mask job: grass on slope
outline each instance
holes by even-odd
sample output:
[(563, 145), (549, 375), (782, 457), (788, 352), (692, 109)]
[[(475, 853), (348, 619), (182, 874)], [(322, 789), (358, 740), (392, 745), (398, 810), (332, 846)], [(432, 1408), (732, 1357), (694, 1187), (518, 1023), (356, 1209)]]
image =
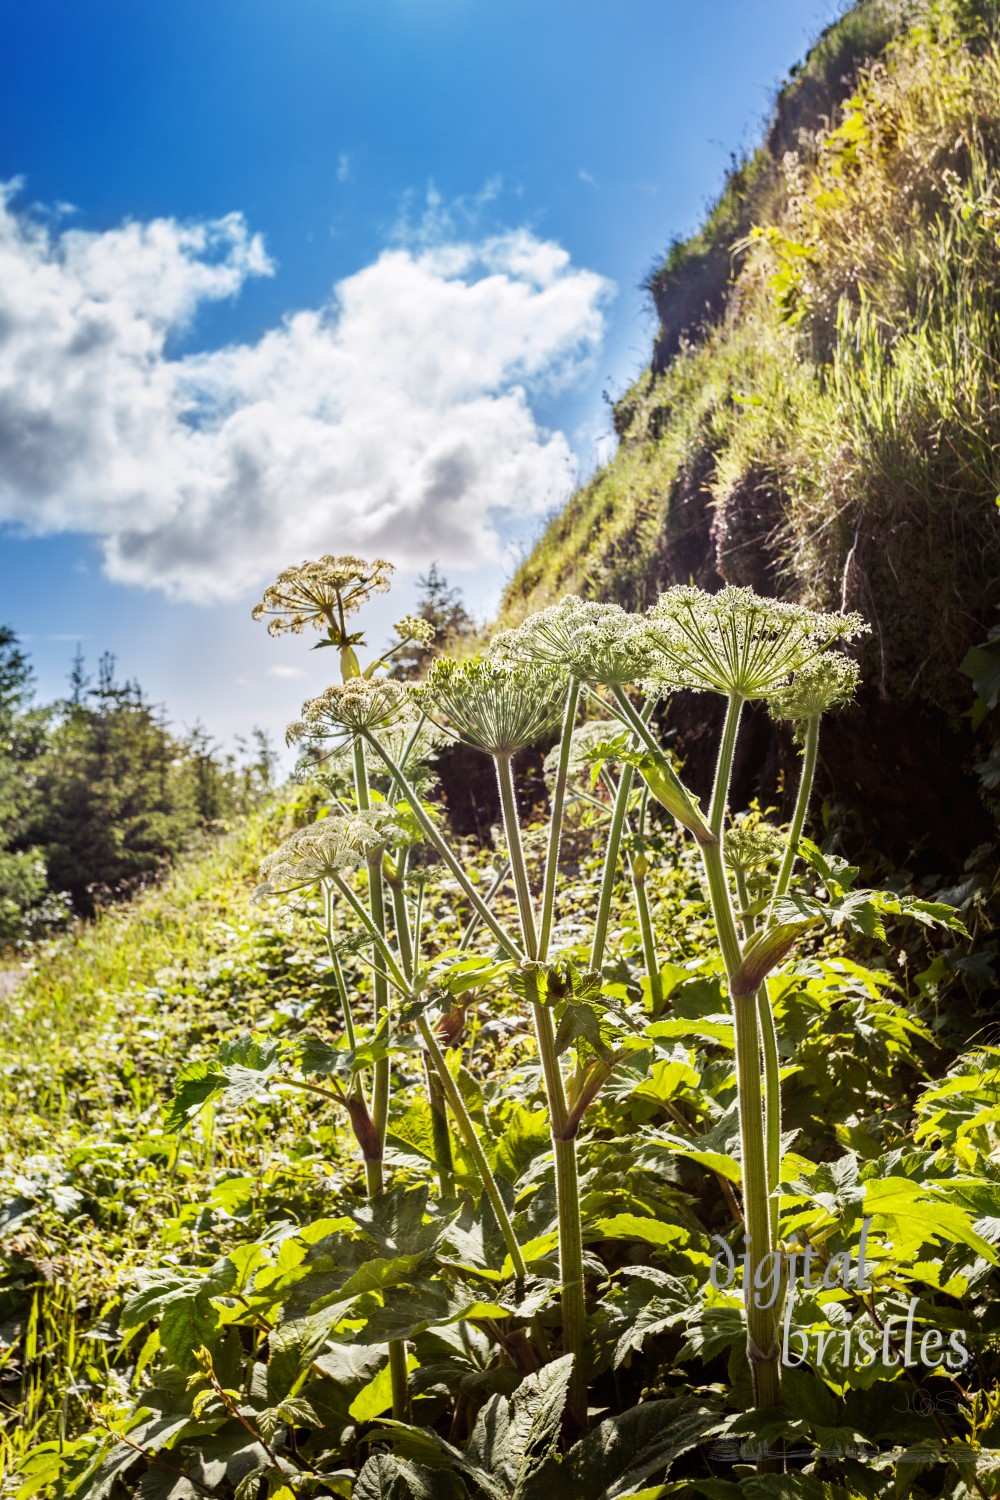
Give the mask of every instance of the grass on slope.
[(308, 1006), (317, 997), (316, 955), (249, 902), (261, 849), (273, 845), (291, 814), (286, 805), (254, 816), (215, 850), (183, 866), (130, 906), (112, 909), (42, 955), (6, 1004), (1, 1021), (4, 1064), (0, 1078), (0, 1105), (5, 1123), (0, 1221), (4, 1252), (0, 1299), (0, 1459), (8, 1470), (34, 1444), (86, 1425), (89, 1401), (113, 1393), (122, 1378), (112, 1363), (117, 1337), (106, 1317), (110, 1303), (146, 1269), (182, 1251), (212, 1257), (219, 1243), (260, 1232), (264, 1194), (275, 1189), (286, 1212), (312, 1213), (341, 1162), (341, 1137), (308, 1101), (277, 1122), (246, 1115), (220, 1150), (210, 1110), (182, 1137), (164, 1135), (161, 1119), (177, 1069), (232, 1030), (273, 1023), (276, 1013)]
[[(896, 698), (917, 697), (960, 714), (968, 705), (958, 663), (992, 622), (1000, 573), (1000, 247), (1000, 39), (996, 17), (957, 0), (909, 6), (911, 23), (860, 79), (832, 124), (814, 118), (815, 135), (799, 135), (799, 149), (772, 163), (780, 182), (752, 201), (757, 227), (733, 246), (733, 212), (716, 212), (705, 232), (737, 272), (722, 317), (683, 340), (663, 374), (644, 373), (615, 409), (621, 445), (613, 458), (551, 523), (506, 590), (501, 619), (512, 621), (573, 589), (640, 607), (670, 582), (718, 577), (784, 592), (820, 608), (859, 607), (875, 626), (864, 674)], [(656, 291), (669, 322), (669, 275)]]

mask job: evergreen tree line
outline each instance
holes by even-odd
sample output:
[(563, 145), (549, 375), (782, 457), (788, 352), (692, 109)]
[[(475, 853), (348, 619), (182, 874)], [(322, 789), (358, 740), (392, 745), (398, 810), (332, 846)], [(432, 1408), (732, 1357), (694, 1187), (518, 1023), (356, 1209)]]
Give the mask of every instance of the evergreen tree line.
[(169, 726), (162, 708), (149, 702), (137, 681), (118, 681), (114, 656), (104, 654), (92, 679), (78, 650), (65, 699), (46, 705), (35, 704), (32, 666), (13, 629), (0, 625), (0, 948), (38, 937), (75, 915), (90, 916), (102, 904), (126, 897), (161, 874), (200, 836), (217, 831), (267, 793), (273, 784), (277, 758), (265, 732), (255, 729), (249, 742), (238, 741), (238, 754), (220, 752), (201, 725), (181, 734)]

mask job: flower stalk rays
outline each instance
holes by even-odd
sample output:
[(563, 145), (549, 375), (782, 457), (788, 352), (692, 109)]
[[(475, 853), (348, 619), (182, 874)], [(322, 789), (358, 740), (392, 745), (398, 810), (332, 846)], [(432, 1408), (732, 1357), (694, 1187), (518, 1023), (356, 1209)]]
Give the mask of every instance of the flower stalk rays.
[(565, 693), (565, 680), (552, 668), (488, 658), (461, 663), (446, 659), (436, 660), (420, 693), (421, 705), (431, 719), (466, 743), (492, 754), (508, 756), (541, 740), (554, 730), (561, 718)]
[[(369, 595), (387, 586), (389, 564), (327, 557), (284, 572), (254, 612), (276, 633), (314, 627), (341, 649), (342, 680), (306, 703), (288, 738), (332, 747), (354, 780), (326, 817), (292, 835), (262, 866), (262, 896), (321, 885), (326, 895), (326, 930), (352, 1049), (362, 1046), (332, 934), (333, 908), (340, 902), (368, 942), (373, 1021), (389, 1045), (373, 1055), (370, 1111), (363, 1093), (352, 1095), (379, 1150), (368, 1190), (380, 1192), (394, 1050), (402, 1016), (415, 1025), (425, 1063), (438, 1177), (445, 1196), (461, 1190), (456, 1161), (471, 1163), (507, 1250), (507, 1270), (521, 1281), (529, 1270), (520, 1243), (539, 1232), (500, 1186), (445, 1047), (458, 1047), (469, 1001), (463, 987), (439, 989), (450, 963), (483, 975), (480, 1005), (495, 997), (528, 1008), (549, 1127), (559, 1261), (562, 1351), (573, 1356), (567, 1411), (578, 1427), (587, 1425), (590, 1349), (577, 1152), (587, 1112), (629, 1048), (609, 1021), (616, 1003), (603, 993), (613, 894), (624, 873), (631, 879), (646, 974), (647, 1021), (664, 1007), (654, 917), (646, 887), (651, 865), (650, 819), (658, 802), (700, 848), (706, 891), (733, 1009), (747, 1263), (744, 1287), (748, 1351), (758, 1406), (780, 1401), (777, 1311), (753, 1295), (762, 1265), (777, 1244), (780, 1170), (780, 1071), (766, 975), (789, 954), (799, 929), (775, 924), (772, 913), (789, 888), (811, 790), (822, 715), (851, 700), (858, 670), (840, 648), (867, 628), (857, 615), (823, 614), (732, 587), (712, 596), (692, 587), (670, 588), (644, 615), (570, 596), (495, 637), (486, 656), (466, 661), (437, 659), (417, 688), (392, 680), (381, 671), (395, 647), (362, 670), (345, 620)], [(489, 888), (473, 880), (443, 823), (426, 804), (414, 761), (429, 725), (493, 758), (509, 861)], [(802, 745), (802, 776), (788, 837), (749, 818), (730, 825), (730, 784), (744, 704), (764, 699), (774, 717), (792, 721)], [(585, 942), (558, 952), (560, 851), (575, 780), (592, 767), (590, 790), (576, 794), (588, 817), (605, 818), (603, 871)], [(721, 694), (727, 704), (710, 804), (704, 813), (656, 732), (658, 704), (685, 689)], [(451, 954), (426, 952), (416, 839), (446, 864), (466, 909), (464, 936)], [(542, 874), (533, 878), (526, 851), (514, 764), (518, 752), (553, 741), (551, 798)], [(407, 1410), (405, 1348), (390, 1350), (394, 1417)], [(406, 616), (396, 627), (400, 640), (429, 644), (426, 623)], [(549, 1338), (532, 1322), (536, 1361), (550, 1358)], [(512, 893), (516, 922), (494, 907), (506, 884)], [(581, 711), (596, 699), (605, 717), (577, 728)], [(367, 870), (367, 905), (351, 883)]]
[(761, 598), (748, 588), (725, 588), (714, 596), (693, 587), (679, 586), (667, 591), (647, 613), (646, 638), (656, 657), (653, 678), (671, 686), (735, 695), (745, 700), (768, 697), (835, 643), (855, 638), (868, 629), (858, 614), (821, 614), (791, 603)]

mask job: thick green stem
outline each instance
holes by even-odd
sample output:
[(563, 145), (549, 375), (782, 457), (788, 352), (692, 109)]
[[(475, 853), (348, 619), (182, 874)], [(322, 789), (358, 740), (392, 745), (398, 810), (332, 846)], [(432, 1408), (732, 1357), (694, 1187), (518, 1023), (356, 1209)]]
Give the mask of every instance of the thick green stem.
[[(450, 1197), (454, 1189), (453, 1173), (454, 1165), (445, 1096), (440, 1081), (429, 1057), (425, 1052), (425, 1069), (431, 1115), (431, 1127), (435, 1161), (442, 1197)], [(404, 889), (401, 883), (395, 883), (391, 888), (397, 944), (405, 977), (412, 982), (414, 969), (412, 940)]]
[[(768, 1300), (767, 1279), (772, 1248), (763, 1129), (763, 1106), (757, 1009), (753, 996), (733, 996), (743, 1179), (743, 1202), (749, 1260), (744, 1287), (747, 1328), (747, 1350), (752, 1370), (756, 1405), (763, 1408), (780, 1402), (779, 1344), (774, 1307), (758, 1307), (758, 1300)], [(757, 1281), (765, 1290), (755, 1292)]]
[(509, 1217), (473, 1122), (432, 1028), (425, 1016), (420, 1016), (417, 1024), (429, 1058), (436, 1072), (444, 1094), (451, 1109), (466, 1146), (476, 1165), (483, 1187), (499, 1226), (516, 1275), (523, 1278), (528, 1272)]
[[(576, 1156), (576, 1124), (570, 1124), (563, 1079), (556, 1051), (553, 1019), (549, 1009), (532, 999), (531, 1006), (549, 1109), (556, 1178), (562, 1323), (564, 1352), (574, 1356), (567, 1408), (575, 1424), (579, 1427), (586, 1425), (588, 1398), (586, 1343), (587, 1324), (583, 1260), (582, 1229)], [(535, 988), (533, 975), (528, 974), (529, 996)]]
[(501, 944), (516, 961), (524, 957), (516, 942), (497, 919), (467, 877), (464, 870), (445, 840), (426, 812), (418, 795), (410, 785), (404, 773), (374, 736), (368, 735), (369, 741), (399, 786), (416, 820), (458, 883), (470, 905)]
[(593, 931), (589, 963), (591, 969), (599, 970), (603, 964), (613, 893), (618, 867), (618, 859), (629, 797), (634, 777), (634, 768), (626, 763), (622, 769), (612, 810), (611, 824), (608, 832), (597, 911)]
[(533, 960), (539, 956), (539, 948), (531, 894), (524, 854), (512, 769), (512, 756), (508, 753), (494, 755), (503, 819), (524, 947), (527, 957)]
[(414, 969), (412, 936), (406, 907), (404, 887), (400, 881), (391, 886), (391, 894), (396, 941), (400, 956), (402, 972), (408, 982), (412, 982)]
[[(372, 1114), (380, 1141), (384, 1144), (387, 1126), (390, 1085), (390, 1062), (387, 1057), (375, 1062), (372, 1104)], [(368, 858), (369, 892), (369, 903), (373, 925), (383, 936), (386, 931), (386, 919), (381, 852)], [(360, 812), (369, 810), (371, 803), (363, 740), (356, 735), (353, 744), (356, 799)], [(376, 1026), (388, 1009), (388, 987), (384, 976), (376, 967), (372, 974), (374, 1022)]]
[(756, 919), (750, 911), (750, 897), (745, 871), (741, 865), (733, 866), (733, 871), (740, 910), (741, 925), (745, 941), (749, 940), (756, 930)]
[(633, 887), (633, 891), (642, 942), (644, 961), (650, 986), (650, 1001), (653, 1012), (658, 1014), (663, 998), (662, 979), (655, 942), (646, 886), (646, 877), (637, 873), (635, 867), (635, 861), (630, 859), (629, 863)]
[(560, 1241), (560, 1277), (562, 1285), (561, 1301), (564, 1352), (572, 1354), (574, 1360), (568, 1399), (568, 1408), (573, 1421), (579, 1427), (586, 1426), (588, 1409), (587, 1322), (583, 1259), (582, 1227), (575, 1136), (565, 1139), (553, 1139)]
[(718, 756), (708, 817), (708, 823), (717, 840), (721, 840), (727, 806), (735, 750), (744, 700), (738, 695), (734, 694), (729, 696)]
[(781, 1160), (781, 1128), (780, 1061), (776, 1029), (766, 981), (757, 991), (756, 1004), (764, 1067), (764, 1106), (769, 1224), (771, 1247), (777, 1243), (780, 1203), (775, 1191), (780, 1180)]
[(638, 826), (639, 846), (636, 854), (630, 855), (628, 861), (647, 974), (649, 980), (651, 1008), (655, 1014), (659, 1012), (663, 999), (662, 980), (646, 885), (646, 858), (643, 847), (648, 799), (648, 788), (643, 786), (639, 809)]
[[(386, 1136), (390, 1090), (390, 1059), (386, 1057), (375, 1062), (371, 1116), (378, 1145), (378, 1160), (365, 1161), (368, 1196), (375, 1197), (383, 1193), (384, 1183), (381, 1157)], [(388, 1346), (393, 1416), (398, 1420), (406, 1420), (409, 1408), (405, 1342), (394, 1340)], [(387, 956), (385, 906), (380, 855), (368, 861), (371, 928), (380, 935), (382, 952)], [(356, 801), (359, 812), (369, 810), (371, 803), (363, 740), (356, 734), (353, 744)], [(376, 1026), (388, 1009), (388, 986), (385, 978), (376, 965), (372, 974), (374, 1019)]]
[[(634, 767), (624, 764), (612, 809), (611, 823), (608, 835), (598, 905), (591, 946), (590, 965), (591, 969), (601, 969), (603, 962), (620, 846), (634, 774)], [(634, 711), (623, 690), (616, 690), (616, 694), (630, 716), (630, 722), (638, 738), (649, 737), (648, 721), (655, 705), (655, 699), (649, 700), (640, 716)]]
[[(530, 1001), (549, 1112), (555, 1165), (564, 1352), (574, 1355), (567, 1408), (574, 1423), (581, 1428), (587, 1422), (586, 1313), (581, 1222), (574, 1128), (569, 1127), (565, 1087), (555, 1046), (555, 1033), (551, 1011), (538, 1002), (536, 972), (530, 967), (525, 970), (526, 990)], [(510, 756), (494, 756), (503, 817), (522, 929), (522, 938), (529, 961), (537, 958), (538, 948), (524, 855)]]
[[(776, 1243), (781, 1204), (775, 1192), (780, 1179), (781, 1145), (780, 1058), (769, 988), (766, 982), (757, 992), (757, 1005), (763, 1049), (765, 1074), (765, 1118), (770, 1219), (772, 1243)], [(787, 894), (809, 803), (816, 769), (820, 716), (816, 715), (807, 720), (798, 791), (783, 858), (776, 880), (768, 915), (769, 922), (777, 902)]]
[(776, 903), (787, 894), (814, 782), (817, 759), (820, 716), (815, 715), (806, 721), (806, 729), (798, 791), (783, 858), (775, 885), (769, 912), (769, 921)]
[(617, 710), (613, 704), (607, 705), (634, 731), (639, 742), (658, 755), (662, 755), (662, 750), (649, 726), (656, 699), (652, 698), (646, 703), (641, 714), (633, 706), (624, 687), (617, 686), (613, 689)]
[(345, 1032), (349, 1046), (353, 1051), (356, 1046), (356, 1037), (352, 1010), (344, 974), (333, 938), (333, 885), (328, 881), (323, 881), (323, 888), (325, 911), (325, 936), (332, 969), (337, 986), (343, 1013)]
[[(381, 1195), (384, 1189), (383, 1164), (381, 1160), (365, 1158), (364, 1163), (366, 1183), (366, 1193), (369, 1198), (375, 1198)], [(394, 1409), (396, 1405), (396, 1395), (394, 1391), (393, 1401)]]
[(766, 1290), (755, 1295), (755, 1282), (765, 1283), (772, 1248), (761, 1080), (761, 1053), (755, 997), (732, 993), (732, 986), (742, 958), (721, 840), (727, 805), (730, 779), (743, 699), (733, 694), (728, 703), (707, 823), (718, 841), (701, 845), (711, 906), (721, 951), (731, 990), (734, 1018), (743, 1183), (743, 1204), (748, 1257), (744, 1288), (748, 1340), (747, 1348), (753, 1374), (755, 1406), (766, 1407), (780, 1400), (779, 1349), (774, 1309), (757, 1305), (766, 1298)]
[(404, 1340), (392, 1340), (388, 1345), (388, 1351), (392, 1397), (393, 1419), (406, 1422), (409, 1418), (408, 1378), (406, 1345)]
[(573, 678), (568, 689), (562, 729), (559, 760), (552, 794), (549, 833), (544, 884), (543, 888), (539, 940), (539, 956), (543, 959), (547, 956), (554, 915), (554, 903), (572, 736), (577, 714), (581, 684)]

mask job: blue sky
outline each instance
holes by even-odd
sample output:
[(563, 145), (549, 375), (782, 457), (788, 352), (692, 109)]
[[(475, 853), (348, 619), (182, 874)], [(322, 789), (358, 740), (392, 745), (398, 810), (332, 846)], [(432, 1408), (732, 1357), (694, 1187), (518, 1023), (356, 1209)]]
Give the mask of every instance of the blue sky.
[(732, 154), (756, 142), (776, 87), (837, 8), (833, 0), (621, 0), (284, 0), (38, 0), (5, 6), (0, 69), (0, 182), (10, 182), (0, 222), (0, 616), (26, 638), (45, 697), (61, 693), (76, 640), (92, 662), (106, 648), (181, 725), (201, 719), (222, 741), (258, 722), (278, 733), (305, 694), (322, 687), (326, 653), (310, 655), (301, 640), (268, 641), (248, 609), (278, 567), (322, 551), (383, 553), (399, 562), (398, 587), (368, 617), (377, 644), (414, 599), (414, 577), (435, 558), (481, 617), (489, 614), (518, 554), (609, 442), (604, 390), (618, 393), (647, 362), (653, 331), (640, 280), (672, 238), (695, 228)]

